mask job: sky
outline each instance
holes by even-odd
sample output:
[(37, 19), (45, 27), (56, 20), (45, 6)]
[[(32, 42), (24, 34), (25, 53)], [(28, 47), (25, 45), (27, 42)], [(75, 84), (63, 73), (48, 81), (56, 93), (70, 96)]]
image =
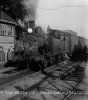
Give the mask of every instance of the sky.
[(45, 31), (48, 25), (51, 27), (51, 28), (61, 30), (71, 30), (77, 32), (77, 34), (86, 38), (88, 38), (88, 0), (38, 0), (37, 12), (36, 23), (37, 25), (41, 25)]

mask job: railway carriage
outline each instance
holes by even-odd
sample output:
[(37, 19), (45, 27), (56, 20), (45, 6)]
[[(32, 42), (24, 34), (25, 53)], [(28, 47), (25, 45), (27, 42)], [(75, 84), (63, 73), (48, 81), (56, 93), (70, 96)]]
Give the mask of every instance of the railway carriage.
[(78, 36), (77, 37), (77, 33), (69, 30), (51, 30), (49, 34), (49, 37), (47, 37), (51, 40), (48, 41), (49, 43), (48, 42), (49, 46), (48, 46), (50, 50), (51, 48), (50, 52), (51, 50), (51, 55), (56, 55), (60, 56), (60, 55), (64, 56), (66, 54), (70, 54), (71, 55), (75, 52), (76, 55), (81, 56), (77, 54), (81, 54), (85, 51), (83, 51), (85, 47), (88, 47), (87, 42), (88, 44), (88, 40), (82, 37)]
[[(56, 54), (60, 53), (64, 54), (65, 53), (69, 53), (73, 51), (75, 45), (79, 44), (77, 43), (76, 43), (78, 39), (77, 36), (73, 35), (68, 31), (64, 31), (60, 30), (62, 31), (59, 30), (53, 30), (49, 35), (48, 39), (49, 37), (50, 39), (49, 43), (50, 41), (49, 46), (50, 47), (53, 47), (51, 48), (53, 53)], [(57, 32), (57, 35), (55, 35), (55, 31)], [(56, 47), (58, 49), (55, 50)], [(54, 47), (54, 51), (53, 50)], [(51, 41), (52, 41), (52, 42), (51, 43)], [(51, 46), (51, 45), (52, 45), (53, 46)]]

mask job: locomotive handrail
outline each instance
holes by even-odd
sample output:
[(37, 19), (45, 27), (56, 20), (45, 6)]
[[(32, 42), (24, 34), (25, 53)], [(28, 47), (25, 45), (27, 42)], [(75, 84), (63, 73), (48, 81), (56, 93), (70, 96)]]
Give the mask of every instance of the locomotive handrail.
[(66, 53), (59, 53), (57, 54), (44, 54), (45, 57), (52, 57), (64, 54)]
[(24, 35), (33, 35), (37, 37), (40, 37), (45, 38), (45, 37), (35, 33), (33, 33), (29, 34), (26, 30), (26, 34)]

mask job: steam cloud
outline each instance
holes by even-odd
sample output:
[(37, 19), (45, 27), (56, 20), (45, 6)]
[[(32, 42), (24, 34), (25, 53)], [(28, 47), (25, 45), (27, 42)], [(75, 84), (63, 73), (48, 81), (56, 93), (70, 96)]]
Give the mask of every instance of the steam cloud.
[(36, 9), (38, 4), (38, 0), (23, 0), (22, 4), (24, 5), (24, 9), (26, 10), (26, 15), (24, 19), (25, 21), (29, 21), (37, 19), (36, 18)]

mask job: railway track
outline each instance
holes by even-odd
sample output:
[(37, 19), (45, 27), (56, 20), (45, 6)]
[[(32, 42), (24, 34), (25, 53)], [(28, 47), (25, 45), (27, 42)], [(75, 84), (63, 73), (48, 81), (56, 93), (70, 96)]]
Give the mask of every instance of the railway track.
[[(0, 88), (4, 86), (9, 84), (10, 83), (15, 82), (13, 81), (17, 81), (25, 76), (30, 76), (34, 74), (36, 75), (41, 73), (41, 71), (35, 72), (31, 71), (26, 69), (26, 70), (19, 71), (15, 71), (15, 73), (13, 69), (12, 72), (10, 70), (11, 73), (8, 74), (7, 77), (3, 78), (4, 77), (0, 78)], [(49, 70), (50, 71), (54, 69), (55, 68), (57, 67), (54, 65), (48, 68), (46, 68), (47, 72)], [(62, 62), (57, 64), (59, 64), (59, 67), (60, 65), (63, 66), (65, 64)], [(70, 61), (67, 65), (72, 64)], [(8, 71), (4, 72), (7, 73), (7, 72)], [(14, 67), (14, 69), (15, 69), (15, 68)]]
[[(59, 93), (63, 94), (63, 98), (59, 99), (61, 98), (55, 97), (56, 98), (59, 100), (72, 100), (68, 98), (70, 97), (70, 95), (75, 91), (77, 87), (81, 82), (83, 80), (78, 80), (78, 82), (75, 82), (75, 85), (70, 85), (72, 84), (64, 80), (59, 79), (63, 76), (66, 76), (80, 66), (82, 63), (78, 63), (78, 64), (74, 66), (74, 67), (69, 69), (58, 76), (54, 76), (49, 74), (45, 74), (51, 76), (45, 81), (48, 81), (49, 84), (45, 84), (48, 85), (46, 86), (51, 85), (57, 89), (58, 90), (53, 90), (58, 92), (56, 92), (57, 95), (57, 93), (61, 94)], [(64, 89), (64, 91), (60, 89), (55, 86), (55, 80), (63, 81), (65, 83), (70, 86), (70, 88), (63, 86), (65, 85), (58, 84), (61, 86), (68, 89), (68, 91), (65, 91)], [(42, 90), (46, 92), (45, 93), (49, 92), (44, 89), (45, 87), (44, 85), (42, 88), (40, 87), (37, 88), (38, 91)], [(51, 80), (48, 79), (51, 78)], [(27, 98), (26, 100), (28, 100)], [(54, 84), (53, 85), (53, 83), (54, 83)], [(49, 87), (49, 89), (50, 89), (50, 88)], [(36, 89), (35, 90), (36, 92)], [(52, 90), (52, 89), (51, 88), (51, 90)], [(51, 92), (51, 94), (52, 94), (52, 93)], [(65, 96), (65, 94), (66, 94), (66, 95)], [(30, 96), (31, 96), (31, 95), (30, 94)], [(47, 100), (47, 99), (46, 98), (46, 100)], [(56, 100), (56, 99), (55, 98), (55, 100)]]
[[(25, 93), (27, 93), (27, 95), (19, 94), (17, 94), (12, 97), (6, 100), (19, 100), (18, 98), (20, 98), (20, 100), (40, 100), (44, 99), (42, 100), (50, 100), (48, 99), (52, 100), (72, 100), (69, 98), (73, 92), (77, 89), (77, 87), (81, 82), (81, 80), (72, 81), (71, 79), (71, 81), (67, 79), (67, 77), (69, 78), (68, 74), (70, 74), (75, 71), (75, 68), (76, 70), (79, 66), (83, 66), (83, 62), (78, 62), (76, 63), (70, 63), (66, 65), (64, 64), (59, 64), (54, 68), (51, 67), (51, 69), (47, 70), (47, 68), (45, 73), (38, 72), (34, 74), (30, 75), (28, 75), (24, 78), (26, 79), (25, 82), (25, 86), (26, 86), (25, 88), (21, 87), (18, 85), (16, 85), (14, 86), (16, 90), (20, 92), (23, 91)], [(28, 84), (26, 81), (28, 81), (34, 78), (34, 76), (36, 80), (38, 75), (39, 77), (37, 78), (41, 81), (36, 82), (38, 83), (32, 84), (31, 86), (27, 86), (31, 83)], [(39, 99), (35, 99), (39, 96), (37, 95), (41, 95), (42, 99), (41, 99), (37, 98)], [(55, 99), (50, 99), (50, 95), (53, 98)], [(18, 79), (20, 80), (15, 80), (19, 82), (19, 81), (23, 79)], [(46, 96), (48, 93), (48, 98)], [(64, 77), (65, 77), (65, 79), (61, 78)], [(64, 67), (69, 66), (66, 68)], [(57, 70), (58, 70), (59, 70), (58, 72)], [(56, 74), (56, 70), (57, 72)]]

